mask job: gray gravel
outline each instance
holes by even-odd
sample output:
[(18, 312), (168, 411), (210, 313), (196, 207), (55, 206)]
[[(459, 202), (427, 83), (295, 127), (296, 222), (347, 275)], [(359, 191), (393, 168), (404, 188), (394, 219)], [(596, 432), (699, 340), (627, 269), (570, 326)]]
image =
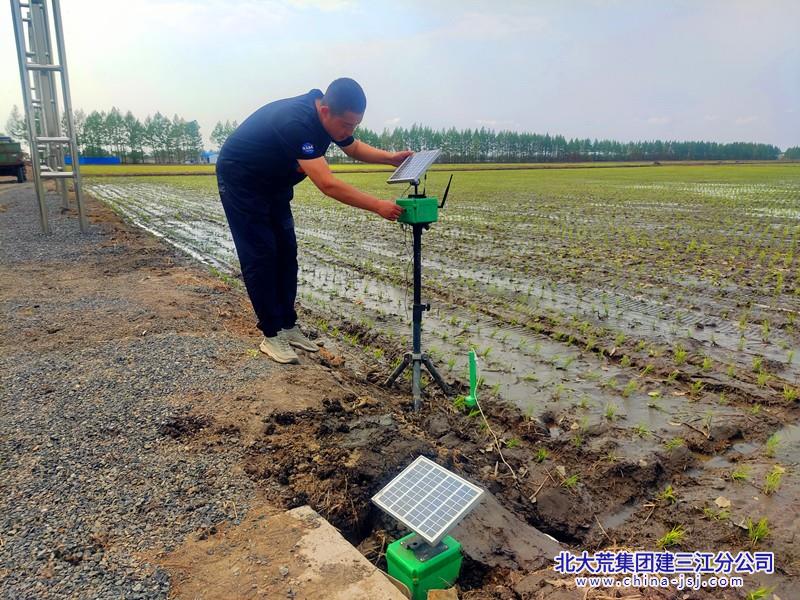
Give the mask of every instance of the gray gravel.
[[(165, 435), (164, 426), (177, 416), (167, 398), (176, 392), (224, 393), (262, 375), (270, 369), (268, 361), (250, 361), (243, 372), (222, 372), (219, 357), (245, 352), (246, 341), (217, 332), (184, 333), (164, 331), (152, 335), (72, 344), (57, 351), (41, 352), (10, 346), (7, 339), (0, 344), (0, 594), (4, 598), (166, 598), (170, 581), (167, 572), (142, 562), (135, 553), (178, 546), (188, 533), (232, 517), (234, 509), (241, 518), (253, 491), (252, 482), (232, 470), (241, 457), (242, 448), (233, 442), (222, 449), (192, 450), (181, 440)], [(49, 197), (53, 236), (40, 235), (34, 192), (29, 184), (10, 191), (0, 187), (0, 259), (3, 264), (70, 262), (101, 253), (116, 252), (115, 248), (97, 248), (107, 234), (96, 226), (86, 235), (79, 234), (76, 218), (61, 215), (57, 196)], [(115, 314), (134, 315), (141, 309), (121, 299), (118, 306), (109, 306), (107, 298), (60, 304), (56, 298), (41, 298), (40, 309), (63, 319), (109, 319)], [(2, 307), (2, 330), (13, 331), (19, 306), (12, 302)]]

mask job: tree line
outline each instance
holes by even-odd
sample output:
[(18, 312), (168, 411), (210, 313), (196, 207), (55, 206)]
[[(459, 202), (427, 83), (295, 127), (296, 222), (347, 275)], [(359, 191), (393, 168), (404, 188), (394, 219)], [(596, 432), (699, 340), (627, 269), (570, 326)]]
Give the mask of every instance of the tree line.
[[(459, 130), (455, 128), (435, 130), (429, 127), (414, 125), (410, 128), (398, 128), (377, 133), (365, 128), (359, 128), (356, 137), (372, 145), (394, 151), (406, 148), (417, 150), (432, 148), (442, 148), (441, 161), (449, 163), (495, 163), (615, 161), (733, 160), (776, 160), (782, 152), (775, 145), (742, 142), (726, 143), (699, 141), (651, 141), (621, 142), (612, 140), (568, 139), (560, 135), (507, 131), (496, 131), (484, 128)], [(337, 147), (334, 151), (338, 160), (348, 159)]]
[[(409, 128), (400, 127), (378, 133), (362, 126), (357, 130), (356, 137), (374, 146), (388, 150), (442, 148), (441, 162), (456, 163), (496, 162), (500, 163), (549, 162), (716, 160), (776, 160), (782, 153), (775, 145), (744, 142), (724, 143), (701, 141), (651, 141), (621, 142), (613, 140), (567, 138), (557, 135), (485, 129), (436, 129), (416, 124)], [(203, 141), (197, 120), (188, 121), (176, 115), (171, 119), (157, 112), (141, 121), (128, 110), (124, 116), (117, 107), (107, 111), (74, 111), (74, 121), (79, 150), (83, 156), (117, 156), (124, 162), (137, 163), (148, 159), (160, 163), (198, 161), (203, 150)], [(209, 137), (217, 150), (238, 125), (236, 121), (217, 122)], [(7, 121), (7, 132), (16, 139), (25, 139), (27, 129), (16, 105)], [(332, 163), (352, 161), (337, 146), (332, 145), (328, 156)], [(784, 158), (800, 159), (800, 147), (792, 147), (785, 152)]]
[[(141, 121), (128, 110), (124, 115), (116, 106), (107, 111), (93, 111), (87, 114), (81, 108), (73, 112), (73, 120), (79, 154), (83, 156), (118, 157), (123, 163), (140, 163), (148, 159), (158, 163), (198, 162), (204, 146), (199, 123), (195, 120), (187, 120), (176, 114), (172, 119), (157, 112)], [(14, 106), (7, 122), (8, 134), (16, 139), (27, 140), (27, 127), (19, 109)], [(62, 115), (62, 126), (66, 131), (66, 117)]]

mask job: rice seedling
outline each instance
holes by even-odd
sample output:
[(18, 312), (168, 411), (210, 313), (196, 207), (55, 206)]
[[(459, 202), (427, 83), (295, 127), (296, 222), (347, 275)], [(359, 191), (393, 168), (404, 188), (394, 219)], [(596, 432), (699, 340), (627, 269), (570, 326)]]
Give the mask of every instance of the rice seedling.
[(745, 600), (763, 600), (769, 596), (772, 592), (774, 588), (772, 587), (765, 587), (763, 586), (758, 588), (747, 593)]
[(730, 475), (731, 480), (735, 482), (739, 482), (748, 481), (750, 478), (750, 471), (748, 465), (740, 465), (731, 472)]
[(643, 439), (650, 436), (651, 434), (650, 430), (646, 426), (642, 424), (638, 424), (633, 427), (634, 434)]
[(774, 457), (777, 450), (780, 444), (781, 440), (780, 436), (776, 433), (773, 433), (767, 440), (765, 444), (765, 455), (771, 458)]
[(685, 363), (688, 355), (688, 351), (680, 345), (677, 345), (674, 350), (673, 354), (675, 365), (681, 365)]
[(705, 386), (704, 382), (699, 380), (695, 380), (691, 385), (689, 390), (690, 396), (694, 397), (698, 397), (704, 388)]
[(675, 546), (679, 544), (685, 539), (685, 531), (682, 525), (675, 526), (662, 537), (657, 540), (656, 544), (658, 548), (663, 549)]
[(622, 396), (626, 398), (630, 396), (634, 392), (638, 389), (638, 383), (634, 378), (628, 381), (625, 387), (621, 392)]
[(541, 463), (549, 457), (549, 451), (545, 448), (540, 447), (537, 450), (534, 458), (537, 463)]
[(664, 490), (657, 495), (657, 499), (665, 501), (667, 504), (673, 504), (677, 501), (677, 497), (671, 484), (668, 484)]
[(763, 491), (765, 495), (771, 495), (779, 489), (785, 469), (779, 465), (774, 465), (771, 471), (766, 476), (762, 492)]
[(607, 403), (604, 411), (604, 415), (607, 420), (612, 421), (616, 418), (617, 406), (612, 403)]
[(748, 532), (748, 538), (753, 546), (764, 540), (770, 533), (768, 522), (766, 517), (760, 519), (756, 524), (749, 516), (746, 523)]
[(663, 443), (665, 447), (669, 452), (680, 447), (685, 446), (685, 440), (679, 437), (675, 437)]
[(788, 403), (794, 403), (798, 398), (798, 392), (797, 388), (792, 387), (785, 383), (782, 391), (783, 399)]
[(579, 474), (575, 474), (565, 478), (562, 482), (562, 486), (569, 489), (573, 489), (577, 485), (579, 478)]
[(730, 518), (730, 511), (726, 509), (722, 509), (716, 510), (710, 507), (706, 507), (703, 509), (704, 517), (705, 515), (708, 519), (717, 521), (726, 520)]

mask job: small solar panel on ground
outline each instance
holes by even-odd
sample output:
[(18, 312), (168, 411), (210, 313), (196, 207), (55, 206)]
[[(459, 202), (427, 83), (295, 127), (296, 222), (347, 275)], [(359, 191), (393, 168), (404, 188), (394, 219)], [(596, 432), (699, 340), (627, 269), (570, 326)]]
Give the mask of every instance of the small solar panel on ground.
[(396, 170), (387, 181), (387, 183), (412, 183), (419, 182), (420, 178), (431, 165), (438, 157), (442, 149), (435, 149), (417, 152), (406, 159)]
[(372, 498), (376, 505), (420, 535), (425, 541), (434, 546), (474, 507), (481, 497), (483, 490), (421, 455)]

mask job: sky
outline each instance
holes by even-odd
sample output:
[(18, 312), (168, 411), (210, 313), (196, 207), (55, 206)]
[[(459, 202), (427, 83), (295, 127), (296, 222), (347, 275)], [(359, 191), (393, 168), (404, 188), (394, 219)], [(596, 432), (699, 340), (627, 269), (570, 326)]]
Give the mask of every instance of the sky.
[[(800, 2), (796, 0), (418, 0), (135, 0), (61, 0), (61, 6), (73, 105), (84, 110), (128, 109), (141, 119), (156, 112), (198, 120), (206, 140), (217, 121), (242, 120), (266, 102), (324, 88), (336, 77), (349, 76), (360, 82), (369, 99), (363, 125), (373, 130), (422, 124), (438, 128), (490, 128), (626, 141), (655, 139), (763, 142), (783, 148), (800, 145)], [(23, 106), (10, 9), (7, 3), (0, 13), (0, 132), (13, 105)]]

